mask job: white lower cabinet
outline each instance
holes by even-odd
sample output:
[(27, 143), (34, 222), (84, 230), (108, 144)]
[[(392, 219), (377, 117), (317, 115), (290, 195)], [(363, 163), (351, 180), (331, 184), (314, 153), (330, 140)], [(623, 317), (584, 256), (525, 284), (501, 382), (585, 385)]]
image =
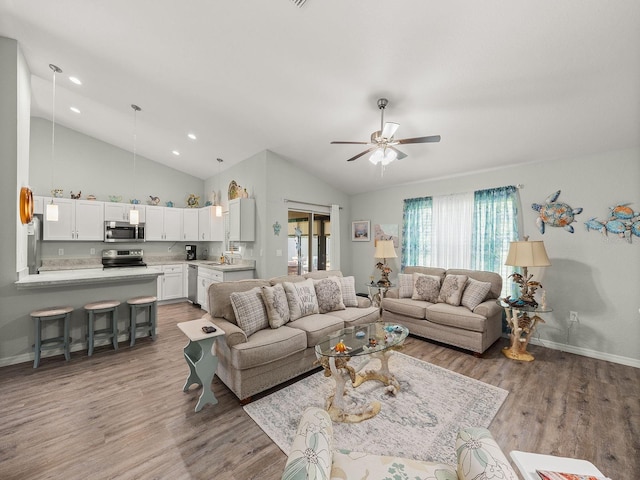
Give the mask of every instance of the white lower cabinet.
[(205, 267), (198, 267), (198, 280), (197, 299), (202, 309), (210, 313), (210, 309), (208, 303), (208, 292), (209, 286), (213, 283), (227, 281), (233, 281), (254, 278), (254, 270), (223, 271)]
[(187, 297), (184, 290), (184, 266), (181, 264), (173, 264), (171, 265), (163, 265), (161, 268), (164, 274), (158, 277), (158, 285), (157, 292), (158, 300), (169, 300)]

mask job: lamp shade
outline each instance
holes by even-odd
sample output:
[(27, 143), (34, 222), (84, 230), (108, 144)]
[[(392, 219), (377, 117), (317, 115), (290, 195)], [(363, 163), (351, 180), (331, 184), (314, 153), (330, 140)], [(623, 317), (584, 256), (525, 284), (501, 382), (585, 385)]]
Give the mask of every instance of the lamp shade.
[(393, 244), (393, 240), (378, 240), (376, 246), (375, 252), (374, 254), (374, 258), (380, 258), (384, 259), (389, 258), (396, 258), (397, 256)]
[(551, 265), (545, 249), (543, 241), (515, 241), (511, 243), (505, 265), (524, 267), (538, 267), (549, 266)]

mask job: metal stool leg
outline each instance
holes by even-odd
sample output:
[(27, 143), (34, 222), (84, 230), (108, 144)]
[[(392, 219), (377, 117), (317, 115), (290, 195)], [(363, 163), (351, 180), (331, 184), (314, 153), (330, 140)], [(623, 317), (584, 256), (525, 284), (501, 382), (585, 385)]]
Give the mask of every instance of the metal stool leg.
[(151, 339), (155, 341), (156, 337), (156, 329), (157, 307), (157, 303), (155, 302), (149, 306), (149, 322), (151, 327), (150, 329), (150, 333)]
[(135, 345), (136, 331), (136, 325), (137, 321), (136, 316), (137, 310), (135, 305), (130, 305), (130, 347), (133, 347)]
[(41, 355), (41, 321), (40, 317), (34, 317), (35, 332), (34, 357), (34, 364), (33, 368), (37, 368), (39, 366)]
[(118, 318), (117, 307), (114, 307), (111, 318), (112, 318), (112, 343), (115, 351), (116, 350), (118, 349)]
[(71, 313), (67, 313), (63, 319), (64, 325), (63, 329), (64, 333), (64, 353), (66, 361), (70, 361), (70, 339), (69, 334)]
[(87, 344), (88, 356), (92, 356), (94, 348), (94, 328), (95, 316), (93, 310), (89, 310), (87, 313), (88, 317), (88, 337)]

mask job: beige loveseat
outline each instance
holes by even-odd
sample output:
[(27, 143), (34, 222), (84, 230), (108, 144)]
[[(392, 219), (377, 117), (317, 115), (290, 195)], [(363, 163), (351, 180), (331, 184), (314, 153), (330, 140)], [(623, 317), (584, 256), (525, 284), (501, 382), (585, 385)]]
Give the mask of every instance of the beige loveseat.
[[(397, 279), (398, 287), (389, 289), (382, 301), (383, 321), (402, 324), (407, 327), (412, 334), (465, 349), (480, 355), (502, 335), (502, 317), (503, 309), (495, 302), (500, 296), (502, 285), (501, 275), (493, 272), (458, 269), (448, 269), (414, 266), (407, 266)], [(420, 288), (416, 281), (431, 282), (431, 291), (428, 286)], [(450, 281), (451, 279), (458, 279), (458, 285)], [(442, 293), (454, 293), (457, 295), (447, 295)], [(434, 279), (438, 279), (439, 288)]]
[(518, 480), (517, 476), (500, 448), (486, 428), (464, 428), (459, 431), (455, 446), (457, 466), (392, 456), (379, 455), (335, 449), (333, 442), (333, 431), (331, 419), (325, 410), (315, 407), (309, 407), (303, 414), (294, 437), (281, 480), (309, 479), (356, 480), (423, 479), (428, 480)]
[[(211, 284), (208, 292), (210, 313), (204, 317), (225, 331), (225, 337), (214, 343), (214, 351), (219, 361), (216, 374), (242, 402), (249, 401), (251, 396), (291, 379), (316, 367), (314, 346), (331, 333), (347, 326), (369, 323), (379, 320), (379, 310), (371, 305), (370, 299), (356, 296), (353, 277), (343, 277), (341, 271), (319, 271), (300, 276), (283, 276), (268, 280), (256, 279)], [(324, 313), (311, 313), (276, 327), (261, 320), (260, 328), (253, 332), (243, 319), (237, 319), (232, 302), (232, 294), (236, 293), (251, 297), (256, 288), (263, 291), (279, 284), (287, 287), (312, 282), (318, 288), (320, 279), (338, 278), (341, 283), (342, 305), (333, 306), (331, 311)], [(263, 314), (261, 308), (265, 307), (265, 313), (269, 316), (263, 299), (262, 307), (258, 296), (253, 297), (253, 312), (258, 311), (257, 316), (261, 318)], [(238, 310), (238, 295), (234, 295), (237, 310), (243, 315), (242, 310)], [(327, 295), (333, 300), (337, 295)]]

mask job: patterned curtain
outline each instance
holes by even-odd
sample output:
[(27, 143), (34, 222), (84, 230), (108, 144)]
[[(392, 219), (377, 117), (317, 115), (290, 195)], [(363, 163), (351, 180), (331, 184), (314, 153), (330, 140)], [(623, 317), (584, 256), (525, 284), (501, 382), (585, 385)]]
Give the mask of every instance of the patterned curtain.
[(509, 250), (510, 242), (518, 240), (518, 191), (516, 186), (507, 186), (474, 192), (474, 214), (472, 252), (472, 269), (491, 271), (499, 273), (503, 279), (503, 289), (502, 296), (512, 294), (510, 287), (514, 283), (507, 280), (509, 275), (513, 272), (513, 268), (504, 265)]
[(422, 197), (418, 198), (405, 199), (403, 209), (402, 249), (401, 258), (401, 271), (404, 271), (405, 266), (421, 265), (426, 266), (430, 265), (430, 248), (432, 225), (432, 201), (431, 197)]

